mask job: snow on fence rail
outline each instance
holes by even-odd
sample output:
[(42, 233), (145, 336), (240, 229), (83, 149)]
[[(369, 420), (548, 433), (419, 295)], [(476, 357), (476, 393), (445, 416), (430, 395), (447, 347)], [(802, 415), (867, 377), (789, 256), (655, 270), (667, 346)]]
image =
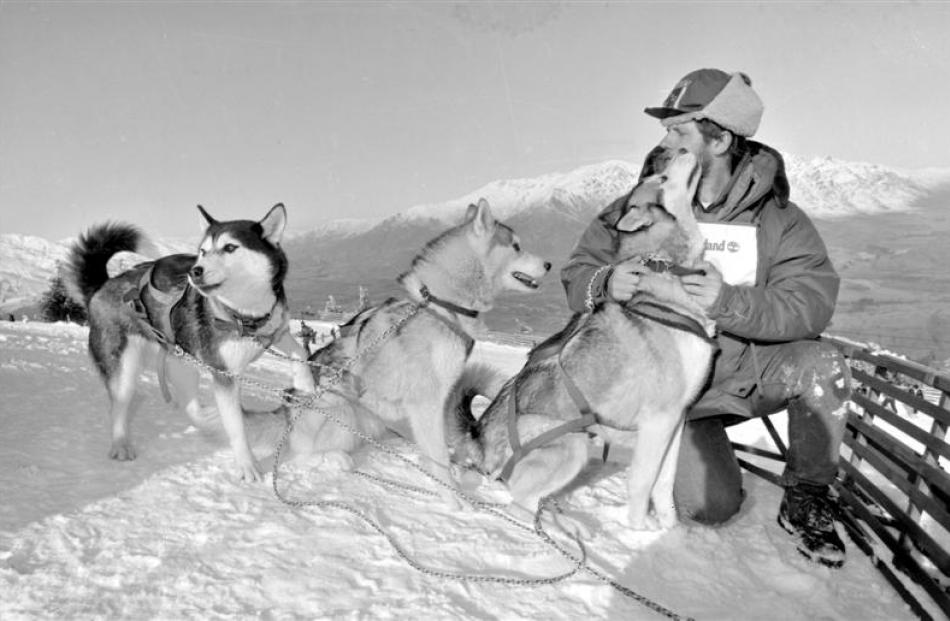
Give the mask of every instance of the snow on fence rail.
[[(879, 570), (921, 619), (933, 618), (906, 582), (908, 577), (927, 594), (945, 615), (950, 617), (950, 474), (950, 446), (947, 442), (947, 432), (950, 427), (950, 375), (843, 338), (825, 337), (846, 355), (853, 374), (853, 391), (836, 488), (843, 502), (842, 522), (854, 542), (872, 559)], [(778, 452), (735, 443), (742, 465), (751, 472), (778, 483), (778, 473), (746, 455), (784, 462), (786, 447), (768, 417), (763, 421)]]

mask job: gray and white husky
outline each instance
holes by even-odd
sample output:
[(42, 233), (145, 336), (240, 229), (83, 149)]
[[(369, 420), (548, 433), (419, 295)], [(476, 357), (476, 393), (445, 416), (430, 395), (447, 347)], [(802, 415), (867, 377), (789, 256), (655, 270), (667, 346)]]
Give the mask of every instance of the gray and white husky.
[[(480, 314), (491, 309), (502, 291), (531, 292), (539, 288), (539, 280), (549, 271), (551, 264), (523, 249), (516, 232), (493, 217), (488, 202), (483, 199), (468, 207), (463, 221), (430, 241), (413, 261), (410, 269), (398, 278), (405, 290), (405, 299), (392, 299), (362, 312), (340, 328), (341, 337), (312, 355), (311, 361), (324, 366), (314, 373), (332, 378), (335, 370), (347, 365), (341, 380), (331, 388), (342, 399), (329, 405), (352, 426), (377, 438), (386, 428), (417, 442), (432, 474), (453, 487), (449, 466), (443, 410), (447, 395), (465, 367), (476, 337), (485, 330)], [(360, 444), (356, 438), (332, 424), (326, 425), (322, 414), (315, 412), (302, 419), (291, 437), (291, 449), (299, 456), (309, 453), (335, 453), (347, 467), (352, 464), (349, 453)], [(443, 497), (449, 504), (458, 504), (450, 489), (443, 489)], [(320, 388), (330, 386), (325, 379)]]
[[(705, 246), (690, 205), (700, 176), (696, 158), (684, 152), (673, 159), (664, 172), (647, 177), (632, 190), (626, 210), (615, 225), (619, 236), (618, 261), (638, 257), (657, 272), (642, 275), (635, 298), (625, 303), (606, 301), (588, 312), (575, 315), (563, 330), (535, 348), (521, 371), (498, 391), (498, 375), (483, 367), (467, 368), (445, 403), (453, 461), (506, 481), (517, 510), (534, 512), (540, 499), (557, 492), (574, 480), (588, 462), (589, 432), (633, 449), (628, 476), (628, 516), (630, 527), (641, 530), (668, 527), (677, 522), (672, 493), (685, 411), (706, 380), (714, 347), (711, 337), (714, 326), (683, 288), (675, 274), (697, 269)], [(477, 421), (470, 410), (474, 394), (497, 395)]]
[[(313, 391), (313, 380), (305, 365), (306, 351), (290, 334), (287, 302), (284, 289), (287, 259), (279, 244), (286, 224), (286, 208), (278, 203), (259, 221), (243, 220), (217, 221), (198, 205), (207, 225), (196, 255), (176, 254), (144, 262), (110, 279), (106, 266), (111, 257), (121, 251), (148, 251), (150, 244), (134, 225), (109, 223), (92, 227), (72, 246), (63, 277), (73, 297), (85, 305), (89, 317), (89, 352), (104, 381), (111, 401), (112, 439), (109, 457), (121, 461), (135, 459), (129, 431), (130, 407), (145, 358), (177, 346), (197, 360), (224, 373), (213, 373), (213, 395), (242, 480), (259, 481), (263, 476), (248, 444), (240, 401), (239, 375), (272, 344), (302, 362), (294, 364), (294, 387), (302, 391)], [(198, 399), (199, 372), (196, 365), (170, 356), (159, 366), (166, 374), (187, 414), (198, 426), (207, 422)]]

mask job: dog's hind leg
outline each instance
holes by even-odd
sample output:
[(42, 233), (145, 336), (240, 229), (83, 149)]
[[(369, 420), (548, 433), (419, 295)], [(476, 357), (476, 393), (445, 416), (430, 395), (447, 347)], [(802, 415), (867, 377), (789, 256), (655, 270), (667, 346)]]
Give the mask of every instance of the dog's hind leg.
[(508, 487), (515, 502), (528, 511), (533, 516), (541, 499), (557, 492), (573, 481), (588, 462), (588, 439), (585, 433), (570, 433), (530, 452), (517, 463), (508, 482)]
[(199, 374), (196, 368), (187, 365), (178, 360), (166, 356), (160, 364), (165, 364), (167, 378), (172, 386), (175, 399), (184, 410), (191, 421), (199, 428), (207, 422), (202, 416), (202, 408), (198, 398), (199, 390)]
[(438, 491), (445, 502), (453, 509), (461, 508), (460, 500), (454, 492), (457, 488), (457, 484), (451, 473), (449, 452), (447, 442), (445, 417), (441, 415), (440, 408), (416, 401), (405, 404), (413, 437), (419, 446), (424, 457), (428, 462), (428, 470), (430, 474), (448, 486), (440, 486)]
[[(649, 515), (650, 502), (662, 466), (667, 455), (671, 450), (675, 434), (682, 429), (680, 412), (640, 412), (634, 451), (628, 473), (628, 517), (630, 527), (635, 530), (657, 530), (661, 527), (657, 520)], [(673, 455), (674, 465), (672, 469), (675, 476), (675, 456)], [(661, 514), (666, 508), (661, 508)]]
[(142, 361), (147, 344), (143, 338), (135, 335), (129, 335), (124, 348), (117, 358), (116, 363), (106, 378), (106, 384), (111, 403), (110, 411), (112, 428), (112, 440), (109, 454), (110, 458), (121, 461), (135, 460), (136, 455), (131, 443), (129, 426), (130, 412), (142, 366)]
[(275, 341), (274, 346), (288, 355), (295, 360), (291, 363), (292, 369), (292, 385), (294, 389), (312, 394), (316, 388), (312, 372), (310, 367), (307, 363), (307, 359), (309, 355), (305, 348), (294, 338), (289, 329), (288, 329)]
[(223, 426), (228, 437), (241, 480), (251, 482), (258, 482), (263, 480), (262, 472), (253, 455), (248, 444), (244, 421), (244, 415), (241, 406), (239, 384), (234, 380), (215, 376), (213, 383), (213, 392)]

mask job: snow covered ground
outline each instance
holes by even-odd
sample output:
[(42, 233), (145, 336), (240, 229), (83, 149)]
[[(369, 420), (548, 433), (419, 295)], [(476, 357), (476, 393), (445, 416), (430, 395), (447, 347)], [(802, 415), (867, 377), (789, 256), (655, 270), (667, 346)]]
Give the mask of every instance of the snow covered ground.
[[(409, 561), (437, 572), (531, 580), (568, 573), (573, 565), (539, 537), (486, 510), (449, 511), (438, 499), (385, 481), (431, 489), (422, 477), (396, 455), (415, 458), (413, 446), (395, 437), (385, 442), (396, 454), (368, 448), (356, 454), (357, 470), (375, 476), (292, 465), (281, 468), (280, 488), (289, 498), (334, 503), (294, 510), (276, 499), (270, 483), (252, 486), (235, 482), (225, 441), (196, 432), (185, 417), (163, 402), (153, 374), (147, 375), (132, 433), (140, 457), (126, 464), (108, 460), (107, 398), (86, 354), (86, 329), (70, 324), (1, 323), (0, 331), (0, 619), (264, 618), (269, 619), (663, 619), (639, 600), (648, 599), (682, 616), (704, 619), (912, 619), (912, 613), (853, 544), (846, 565), (837, 572), (805, 561), (775, 521), (779, 490), (747, 474), (748, 502), (739, 516), (721, 529), (682, 525), (654, 536), (634, 536), (624, 525), (624, 475), (618, 463), (609, 462), (561, 500), (563, 515), (584, 527), (589, 566), (639, 595), (632, 597), (585, 570), (554, 584), (535, 586), (473, 580), (463, 581), (417, 571)], [(480, 343), (477, 354), (513, 373), (523, 364), (523, 349)], [(493, 501), (505, 497), (499, 486), (466, 476), (465, 491)], [(256, 377), (280, 383), (281, 362), (273, 358), (253, 367)], [(755, 443), (762, 427), (745, 425), (743, 441)], [(262, 456), (273, 446), (260, 446)]]

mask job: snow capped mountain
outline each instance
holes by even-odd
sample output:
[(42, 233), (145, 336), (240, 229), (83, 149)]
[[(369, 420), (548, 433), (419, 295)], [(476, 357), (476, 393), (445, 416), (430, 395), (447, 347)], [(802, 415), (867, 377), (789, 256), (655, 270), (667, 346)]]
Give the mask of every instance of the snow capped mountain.
[(2, 234), (0, 238), (0, 308), (5, 309), (28, 303), (48, 288), (50, 276), (56, 271), (58, 263), (65, 259), (67, 252), (67, 246), (61, 243), (51, 242), (38, 237), (15, 234)]
[(808, 159), (785, 155), (786, 167), (791, 187), (791, 199), (812, 216), (819, 218), (832, 218), (864, 213), (868, 214), (907, 210), (915, 202), (940, 185), (950, 184), (950, 169), (928, 169), (917, 171), (905, 171), (874, 164), (858, 162), (847, 162), (828, 157)]
[(566, 173), (553, 173), (533, 178), (500, 180), (491, 182), (461, 197), (444, 202), (418, 205), (394, 216), (391, 220), (398, 222), (425, 220), (436, 220), (445, 224), (453, 224), (457, 222), (465, 207), (483, 198), (488, 200), (496, 217), (502, 220), (508, 220), (530, 209), (542, 206), (548, 206), (571, 216), (582, 216), (586, 221), (590, 204), (603, 206), (631, 187), (637, 176), (636, 166), (617, 160), (610, 161), (581, 167)]
[[(586, 222), (598, 210), (630, 188), (638, 176), (639, 165), (617, 160), (610, 160), (561, 173), (552, 173), (533, 178), (511, 179), (493, 181), (463, 196), (442, 202), (417, 205), (380, 221), (356, 220), (337, 220), (310, 232), (319, 236), (337, 234), (339, 229), (351, 234), (360, 234), (376, 226), (396, 227), (425, 222), (448, 226), (457, 223), (466, 206), (483, 197), (489, 201), (497, 218), (505, 221), (538, 209), (550, 210)], [(917, 170), (902, 170), (869, 163), (844, 161), (828, 157), (804, 158), (786, 154), (786, 170), (791, 186), (791, 199), (815, 218), (832, 218), (906, 210), (929, 192), (942, 185), (950, 185), (950, 168), (932, 168)]]
[(361, 234), (369, 230), (378, 224), (381, 220), (377, 218), (345, 218), (330, 221), (312, 229), (305, 231), (288, 231), (285, 235), (285, 240), (290, 240), (308, 236), (329, 237), (338, 237), (343, 238)]
[[(323, 255), (320, 269), (333, 271), (331, 255), (346, 263), (347, 270), (339, 269), (339, 276), (358, 274), (360, 267), (377, 272), (381, 266), (402, 265), (432, 233), (459, 222), (466, 206), (484, 196), (489, 202), (497, 219), (515, 221), (523, 238), (529, 234), (538, 249), (561, 257), (566, 238), (575, 239), (579, 230), (603, 207), (634, 185), (639, 167), (625, 161), (612, 160), (533, 178), (495, 180), (461, 197), (442, 202), (418, 205), (384, 219), (343, 219), (330, 221), (320, 227), (288, 236), (286, 244), (297, 274), (311, 276), (305, 261), (314, 262), (314, 247)], [(908, 171), (867, 163), (843, 161), (828, 157), (807, 158), (785, 155), (792, 199), (815, 218), (835, 218), (903, 211), (940, 186), (950, 186), (950, 168), (932, 168)], [(17, 234), (0, 234), (0, 309), (14, 308), (39, 296), (48, 286), (49, 280), (65, 257), (70, 239), (55, 242)], [(197, 240), (165, 239), (156, 243), (162, 253), (193, 252)], [(120, 266), (143, 259), (135, 256), (119, 262)], [(307, 250), (294, 256), (295, 245)], [(370, 267), (372, 260), (382, 263)], [(375, 249), (367, 255), (365, 248)]]

